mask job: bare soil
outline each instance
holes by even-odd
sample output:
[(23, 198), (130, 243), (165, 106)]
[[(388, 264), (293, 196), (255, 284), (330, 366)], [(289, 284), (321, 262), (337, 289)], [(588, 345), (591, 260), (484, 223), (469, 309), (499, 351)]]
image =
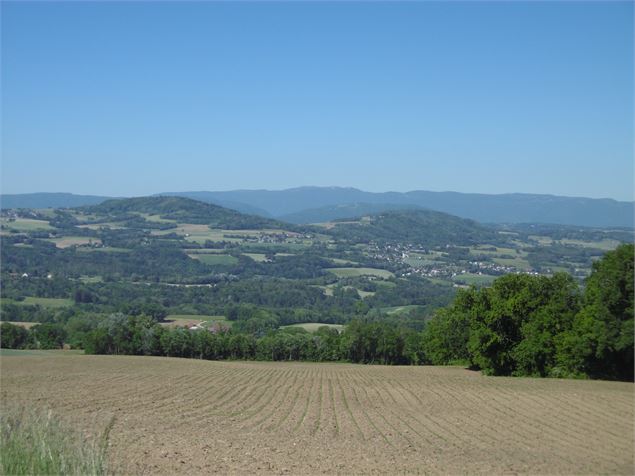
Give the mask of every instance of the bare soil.
[(115, 422), (110, 435), (109, 456), (116, 471), (128, 474), (229, 474), (350, 474), (385, 473), (501, 474), (505, 473), (634, 474), (634, 419), (635, 397), (633, 383), (488, 377), (458, 367), (398, 367), (337, 364), (221, 362), (144, 357), (48, 354), (2, 356), (0, 381), (2, 405), (18, 401), (30, 406), (47, 407), (89, 432), (97, 433), (114, 416)]

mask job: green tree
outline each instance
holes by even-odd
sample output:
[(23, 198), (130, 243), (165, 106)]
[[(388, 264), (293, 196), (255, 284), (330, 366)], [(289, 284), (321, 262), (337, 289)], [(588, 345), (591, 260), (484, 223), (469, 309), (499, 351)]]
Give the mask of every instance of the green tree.
[(406, 361), (412, 365), (422, 365), (425, 361), (425, 356), (423, 336), (425, 334), (418, 332), (411, 331), (406, 333), (403, 352)]
[(563, 333), (570, 329), (576, 314), (580, 307), (580, 298), (578, 286), (570, 275), (563, 273), (559, 273), (550, 279), (541, 279), (537, 291), (545, 297), (545, 301), (521, 327), (522, 340), (513, 351), (515, 366), (514, 374), (518, 375), (545, 376), (549, 375), (558, 376), (560, 370), (557, 366), (557, 344)]
[(59, 324), (40, 324), (33, 327), (31, 331), (33, 334), (39, 348), (44, 349), (57, 349), (63, 347), (67, 334), (65, 328)]
[(3, 322), (0, 326), (0, 348), (11, 349), (25, 349), (29, 343), (29, 332), (25, 328), (11, 324), (7, 322)]
[(445, 365), (457, 361), (467, 361), (469, 357), (467, 346), (469, 335), (469, 306), (476, 291), (472, 289), (458, 293), (455, 303), (448, 308), (439, 310), (431, 321), (427, 323), (422, 334), (421, 345), (425, 362), (435, 365)]
[(625, 244), (609, 252), (600, 260), (594, 263), (592, 272), (586, 282), (582, 309), (575, 318), (571, 330), (563, 335), (559, 345), (558, 361), (564, 372), (580, 375), (586, 375), (596, 378), (614, 378), (633, 381), (633, 373), (634, 323), (633, 319), (634, 283), (634, 245)]
[(468, 344), (470, 360), (487, 374), (498, 375), (548, 375), (557, 359), (557, 342), (561, 333), (569, 329), (578, 307), (577, 287), (570, 276), (558, 273), (554, 277), (536, 276), (520, 274), (503, 276), (495, 281), (491, 288), (485, 288), (476, 293), (470, 305), (470, 333)]

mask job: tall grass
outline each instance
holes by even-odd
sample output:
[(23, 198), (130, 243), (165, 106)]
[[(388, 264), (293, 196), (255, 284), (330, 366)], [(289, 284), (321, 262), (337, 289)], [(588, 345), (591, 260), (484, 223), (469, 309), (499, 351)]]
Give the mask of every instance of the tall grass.
[(109, 433), (115, 420), (110, 422), (97, 438), (88, 438), (65, 422), (54, 416), (51, 411), (35, 410), (23, 407), (7, 407), (3, 404), (0, 415), (0, 474), (7, 475), (108, 475), (106, 455)]

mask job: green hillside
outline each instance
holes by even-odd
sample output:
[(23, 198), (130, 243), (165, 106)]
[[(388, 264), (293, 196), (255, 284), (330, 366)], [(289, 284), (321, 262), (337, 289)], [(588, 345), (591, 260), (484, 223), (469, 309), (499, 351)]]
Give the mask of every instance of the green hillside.
[(448, 244), (466, 246), (481, 242), (493, 242), (502, 240), (500, 235), (493, 230), (468, 219), (464, 219), (443, 213), (429, 210), (401, 210), (389, 211), (352, 221), (340, 222), (333, 222), (335, 226), (328, 231), (329, 235), (352, 242), (365, 243), (372, 241), (381, 242), (407, 242), (427, 247), (444, 246)]
[(219, 206), (183, 197), (165, 196), (155, 196), (108, 200), (98, 205), (83, 207), (83, 211), (91, 214), (117, 217), (122, 215), (137, 214), (159, 215), (163, 220), (172, 220), (182, 223), (205, 224), (220, 228), (231, 229), (283, 229), (286, 225), (282, 222), (253, 215), (248, 215)]

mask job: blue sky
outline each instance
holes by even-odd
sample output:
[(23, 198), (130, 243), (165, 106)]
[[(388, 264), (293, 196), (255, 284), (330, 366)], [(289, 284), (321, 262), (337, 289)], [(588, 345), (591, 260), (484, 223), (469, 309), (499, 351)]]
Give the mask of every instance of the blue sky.
[(113, 195), (139, 195), (168, 191), (256, 188), (278, 189), (304, 185), (352, 186), (371, 191), (444, 190), (490, 193), (523, 192), (633, 200), (633, 6), (631, 2), (447, 3), (129, 3), (2, 3), (2, 193), (53, 191)]

